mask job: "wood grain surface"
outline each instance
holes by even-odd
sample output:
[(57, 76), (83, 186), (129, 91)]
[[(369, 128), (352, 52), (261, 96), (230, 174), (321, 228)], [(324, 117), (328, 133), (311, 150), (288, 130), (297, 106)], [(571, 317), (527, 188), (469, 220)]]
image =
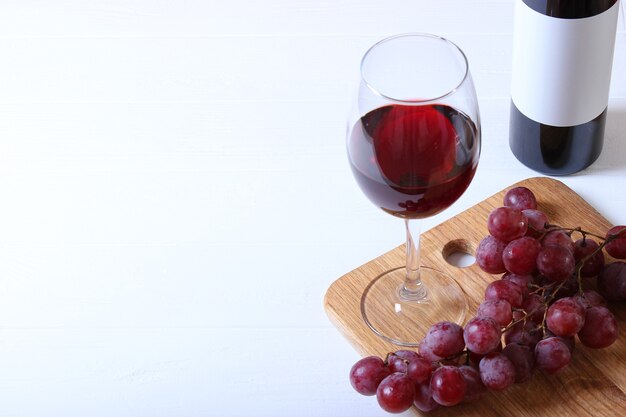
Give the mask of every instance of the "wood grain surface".
[[(595, 416), (626, 416), (626, 331), (622, 330), (616, 343), (606, 349), (592, 350), (577, 343), (571, 365), (557, 375), (548, 376), (537, 371), (529, 382), (513, 386), (504, 392), (489, 392), (480, 402), (440, 409), (429, 415), (480, 416)], [(531, 189), (537, 196), (539, 208), (547, 214), (551, 222), (566, 227), (579, 227), (602, 235), (611, 225), (605, 218), (573, 191), (558, 180), (543, 177), (528, 179), (507, 188), (423, 234), (422, 239), (422, 264), (437, 268), (455, 277), (461, 284), (469, 299), (469, 320), (482, 300), (486, 285), (499, 277), (485, 273), (475, 264), (461, 269), (445, 261), (446, 251), (452, 248), (463, 249), (472, 254), (482, 238), (487, 235), (486, 218), (492, 209), (502, 205), (503, 194), (513, 186), (522, 185)], [(377, 354), (384, 357), (386, 353), (400, 348), (376, 336), (363, 322), (360, 311), (360, 300), (362, 291), (372, 279), (388, 268), (402, 266), (404, 259), (404, 244), (341, 277), (330, 286), (325, 297), (325, 309), (330, 319), (361, 355)], [(623, 304), (611, 306), (622, 326), (626, 321), (626, 310)], [(417, 416), (421, 411), (411, 408)]]

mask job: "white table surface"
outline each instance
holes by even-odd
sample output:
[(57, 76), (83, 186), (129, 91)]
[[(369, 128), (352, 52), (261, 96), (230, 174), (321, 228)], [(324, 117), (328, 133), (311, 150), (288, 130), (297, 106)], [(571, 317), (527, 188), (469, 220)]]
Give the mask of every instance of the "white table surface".
[[(390, 1), (298, 0), (132, 0), (0, 1), (0, 381), (0, 416), (383, 416), (374, 399), (355, 394), (346, 375), (358, 356), (328, 320), (321, 305), (326, 289), (338, 277), (403, 242), (403, 224), (373, 207), (359, 191), (349, 171), (344, 150), (345, 120), (357, 82), (359, 58), (370, 45), (385, 36), (405, 32), (430, 32), (449, 37), (466, 51), (475, 80), (483, 122), (483, 151), (477, 174), (470, 188), (452, 208), (423, 223), (426, 230), (515, 182), (537, 174), (515, 160), (508, 147), (508, 126), (513, 0), (394, 0)], [(614, 223), (626, 223), (626, 29), (622, 11), (618, 31), (604, 152), (591, 169), (561, 179)]]

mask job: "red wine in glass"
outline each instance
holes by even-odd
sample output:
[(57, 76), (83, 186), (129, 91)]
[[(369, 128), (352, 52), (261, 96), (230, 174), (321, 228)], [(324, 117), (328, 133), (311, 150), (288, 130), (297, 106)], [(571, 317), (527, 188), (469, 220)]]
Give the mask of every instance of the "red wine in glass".
[(459, 198), (469, 185), (474, 175), (478, 161), (479, 143), (476, 139), (477, 129), (473, 121), (463, 113), (449, 106), (437, 104), (417, 105), (391, 104), (373, 110), (361, 117), (348, 140), (348, 150), (351, 168), (362, 191), (373, 203), (387, 212), (398, 217), (411, 219), (429, 217), (447, 208)]
[[(406, 239), (405, 267), (390, 267), (373, 276), (361, 294), (360, 310), (364, 323), (377, 335), (394, 345), (417, 347), (433, 322), (448, 321), (463, 324), (469, 306), (461, 284), (452, 275), (429, 267), (428, 260), (420, 255), (420, 219), (438, 214), (454, 203), (468, 187), (475, 173), (480, 154), (481, 131), (477, 98), (466, 56), (454, 43), (433, 34), (401, 34), (381, 40), (366, 52), (361, 62), (361, 79), (350, 115), (346, 141), (348, 157), (354, 176), (360, 188), (373, 203), (387, 213), (404, 220)], [(427, 255), (436, 255), (437, 248), (430, 247)]]

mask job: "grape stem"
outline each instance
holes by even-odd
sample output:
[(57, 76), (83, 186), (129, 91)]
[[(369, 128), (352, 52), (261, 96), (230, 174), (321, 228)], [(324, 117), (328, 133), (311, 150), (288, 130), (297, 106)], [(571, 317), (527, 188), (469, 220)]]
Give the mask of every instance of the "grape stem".
[[(610, 242), (625, 235), (626, 235), (626, 229), (622, 229), (618, 233), (607, 236), (601, 236), (592, 232), (585, 230), (580, 227), (572, 228), (568, 228), (557, 225), (546, 223), (544, 226), (544, 230), (539, 240), (542, 240), (549, 232), (562, 230), (563, 231), (567, 231), (570, 236), (575, 232), (582, 234), (583, 243), (588, 236), (591, 236), (603, 240), (594, 251), (578, 261), (575, 268), (578, 287), (578, 292), (582, 297), (583, 295), (582, 277), (581, 272), (584, 265), (588, 260), (593, 258), (598, 253)], [(558, 287), (556, 291), (560, 290)], [(533, 230), (537, 231), (534, 227)]]
[[(518, 319), (514, 320), (510, 323), (504, 328), (502, 329), (501, 333), (503, 334), (505, 333), (516, 325), (522, 322), (525, 324), (530, 316), (539, 310), (539, 306), (537, 306), (528, 312), (522, 309), (513, 309), (516, 311), (520, 311), (524, 313), (524, 315)], [(535, 294), (541, 292), (541, 297), (545, 300), (545, 292), (549, 289), (555, 285), (553, 283), (543, 286), (537, 286), (537, 289), (530, 294)], [(547, 308), (548, 301), (543, 301), (545, 302), (541, 304)]]
[[(621, 229), (618, 233), (608, 236), (602, 236), (589, 231), (585, 230), (580, 227), (572, 228), (560, 227), (562, 226), (547, 223), (544, 227), (544, 230), (540, 239), (540, 240), (548, 233), (552, 231), (560, 231), (558, 230), (566, 231), (571, 236), (575, 232), (580, 233), (584, 240), (587, 236), (591, 236), (599, 239), (603, 241), (603, 245), (624, 235), (626, 235), (626, 229)], [(539, 231), (533, 228), (529, 225), (532, 230)]]
[[(598, 253), (602, 251), (605, 246), (612, 241), (622, 236), (626, 235), (626, 228), (621, 230), (617, 233), (606, 237), (584, 230), (580, 227), (572, 228), (567, 228), (552, 224), (546, 223), (539, 240), (542, 240), (549, 232), (562, 230), (567, 231), (570, 236), (575, 232), (581, 233), (583, 241), (589, 236), (603, 240), (594, 251), (582, 258), (577, 262), (575, 268), (579, 296), (584, 297), (581, 272), (584, 264)], [(529, 294), (541, 294), (543, 301), (542, 305), (545, 307), (540, 327), (545, 338), (547, 329), (546, 322), (548, 307), (566, 283), (567, 279), (557, 284), (552, 283), (541, 286), (532, 284), (533, 291)], [(522, 309), (513, 309), (516, 311), (521, 311), (525, 314), (518, 319), (514, 320), (502, 329), (502, 335), (521, 322), (525, 324), (529, 317), (539, 309), (539, 305), (529, 312)], [(529, 225), (530, 228), (538, 232), (538, 230)]]
[[(540, 307), (545, 307), (544, 310), (541, 324), (537, 324), (536, 331), (541, 328), (544, 339), (547, 334), (547, 327), (546, 323), (548, 308), (558, 293), (564, 286), (567, 282), (567, 280), (558, 283), (552, 282), (541, 286), (534, 284), (528, 285), (531, 289), (530, 294), (540, 294), (543, 301), (540, 305), (529, 311), (523, 309), (513, 308), (514, 311), (525, 313), (520, 317), (501, 329), (501, 333), (504, 334), (515, 326), (520, 323), (526, 324), (530, 316), (537, 312)], [(590, 253), (582, 258), (576, 263), (575, 270), (578, 287), (578, 292), (581, 297), (584, 297), (582, 281), (582, 269), (585, 263), (594, 257), (597, 253), (601, 252), (606, 245), (615, 239), (626, 236), (626, 228), (621, 230), (617, 233), (604, 237), (594, 233), (584, 230), (580, 227), (572, 228), (566, 228), (551, 224), (546, 224), (542, 233), (538, 240), (542, 240), (549, 232), (562, 230), (568, 232), (569, 237), (576, 232), (582, 234), (583, 244), (585, 244), (584, 240), (589, 236), (597, 238), (601, 240), (597, 247)], [(465, 349), (454, 356), (439, 359), (437, 362), (441, 364), (459, 359), (462, 355), (466, 355), (465, 364), (469, 364), (471, 351)], [(383, 363), (387, 365), (391, 356), (399, 357), (395, 352), (388, 352)], [(411, 362), (406, 359), (400, 358), (407, 365)]]
[(530, 314), (531, 313), (524, 312), (524, 315), (520, 318), (516, 320), (514, 320), (501, 330), (502, 335), (503, 334), (510, 330), (510, 329), (516, 325), (521, 322), (526, 322), (527, 318)]
[[(603, 239), (603, 243), (602, 241), (595, 250), (583, 258), (577, 263), (576, 268), (576, 274), (578, 286), (578, 291), (581, 296), (584, 296), (582, 284), (582, 277), (581, 272), (584, 265), (588, 260), (593, 258), (597, 253), (601, 252), (606, 245), (610, 242), (620, 237), (626, 233), (626, 229), (622, 229), (618, 233), (609, 236)], [(583, 234), (583, 240), (585, 237)]]

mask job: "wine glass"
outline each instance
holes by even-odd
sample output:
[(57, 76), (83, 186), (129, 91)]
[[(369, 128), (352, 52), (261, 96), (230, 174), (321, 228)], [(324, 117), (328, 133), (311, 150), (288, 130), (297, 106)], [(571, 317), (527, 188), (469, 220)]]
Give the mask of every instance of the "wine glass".
[(406, 231), (406, 266), (393, 269), (373, 278), (361, 298), (361, 313), (367, 325), (382, 338), (401, 346), (417, 346), (431, 325), (440, 321), (463, 323), (468, 306), (463, 290), (453, 278), (435, 269), (420, 266), (419, 239), (419, 219), (435, 215), (453, 204), (464, 192), (473, 178), (480, 155), (480, 120), (476, 95), (467, 60), (461, 49), (448, 40), (432, 34), (400, 34), (381, 40), (367, 51), (361, 62), (361, 79), (356, 101), (349, 118), (347, 141), (348, 158), (356, 181), (369, 200), (384, 211), (405, 221)]

